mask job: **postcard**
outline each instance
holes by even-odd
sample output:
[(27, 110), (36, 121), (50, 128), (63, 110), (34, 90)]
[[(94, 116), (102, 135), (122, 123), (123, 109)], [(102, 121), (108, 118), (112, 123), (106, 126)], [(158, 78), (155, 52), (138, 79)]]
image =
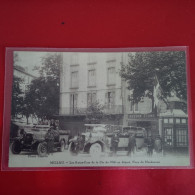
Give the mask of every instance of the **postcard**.
[(110, 49), (66, 49), (8, 48), (6, 58), (6, 75), (5, 97), (3, 157), (8, 169), (39, 168), (113, 168), (186, 168), (192, 167), (191, 146), (191, 132), (189, 124), (189, 112), (190, 100), (188, 88), (189, 82), (187, 71), (188, 67), (187, 47), (166, 47), (162, 48), (132, 48)]

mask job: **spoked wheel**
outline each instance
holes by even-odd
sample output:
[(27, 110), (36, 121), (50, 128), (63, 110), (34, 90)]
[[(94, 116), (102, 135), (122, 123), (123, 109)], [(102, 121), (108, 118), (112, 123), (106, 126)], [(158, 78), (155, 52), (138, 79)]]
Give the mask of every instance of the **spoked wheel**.
[(47, 143), (45, 142), (41, 143), (39, 143), (37, 148), (37, 152), (39, 156), (46, 156), (47, 154)]
[(69, 149), (68, 149), (70, 153), (70, 154), (74, 155), (78, 155), (79, 150), (78, 149), (77, 144), (76, 144), (73, 142), (72, 141), (69, 145)]
[(19, 141), (14, 141), (11, 145), (11, 150), (13, 154), (19, 154), (21, 151), (21, 145)]
[(100, 144), (98, 143), (94, 143), (96, 144), (92, 144), (89, 151), (90, 155), (95, 156), (93, 157), (98, 156), (102, 153), (102, 148)]

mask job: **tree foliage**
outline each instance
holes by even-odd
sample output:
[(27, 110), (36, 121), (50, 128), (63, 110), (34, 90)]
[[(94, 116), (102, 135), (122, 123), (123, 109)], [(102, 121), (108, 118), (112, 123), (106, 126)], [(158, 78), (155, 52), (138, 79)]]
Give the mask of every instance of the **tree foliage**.
[(11, 112), (12, 117), (16, 117), (19, 114), (21, 114), (23, 105), (23, 93), (20, 87), (21, 83), (22, 85), (23, 80), (21, 78), (14, 76), (13, 79), (12, 94)]
[(39, 78), (34, 79), (31, 84), (25, 98), (27, 108), (30, 108), (32, 114), (36, 115), (40, 118), (50, 118), (54, 115), (58, 114), (59, 108), (59, 98), (60, 90), (59, 86), (60, 82), (60, 69), (62, 62), (62, 58), (60, 54), (54, 53), (56, 54), (49, 54), (43, 58), (42, 59), (42, 66), (40, 67), (36, 67), (40, 74)]
[(101, 121), (104, 117), (105, 116), (104, 111), (104, 106), (100, 104), (100, 103), (96, 101), (97, 102), (95, 102), (88, 106), (85, 113), (86, 117), (86, 122), (89, 123), (100, 123)]
[(153, 97), (153, 92), (155, 80), (155, 77), (158, 78), (158, 81), (162, 90), (162, 98), (166, 98), (170, 96), (174, 92), (180, 98), (186, 100), (187, 98), (186, 75), (186, 57), (184, 51), (163, 51), (159, 52), (145, 52), (129, 53), (129, 64), (123, 64), (120, 73), (122, 78), (124, 78), (128, 83), (128, 89), (133, 91), (132, 101), (139, 102), (142, 98), (146, 96), (152, 99)]

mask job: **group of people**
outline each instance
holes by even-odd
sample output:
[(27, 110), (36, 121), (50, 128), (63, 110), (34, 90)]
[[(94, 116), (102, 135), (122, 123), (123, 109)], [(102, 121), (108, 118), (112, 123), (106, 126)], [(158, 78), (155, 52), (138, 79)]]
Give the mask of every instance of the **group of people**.
[[(135, 152), (136, 144), (135, 135), (133, 134), (129, 136), (128, 143), (128, 150), (127, 155), (130, 155)], [(119, 135), (118, 133), (114, 133), (111, 140), (111, 149), (113, 154), (115, 155), (118, 150), (119, 139)]]
[[(151, 157), (153, 154), (154, 149), (156, 153), (158, 153), (162, 152), (162, 141), (160, 135), (159, 135), (155, 137), (155, 139), (151, 136), (147, 136), (149, 137), (145, 140), (145, 144), (147, 151), (147, 155)], [(135, 153), (136, 147), (136, 141), (135, 134), (130, 134), (128, 140), (127, 155), (130, 156)], [(111, 143), (112, 154), (113, 152), (114, 156), (118, 150), (119, 139), (119, 135), (120, 134), (116, 133), (112, 136)]]

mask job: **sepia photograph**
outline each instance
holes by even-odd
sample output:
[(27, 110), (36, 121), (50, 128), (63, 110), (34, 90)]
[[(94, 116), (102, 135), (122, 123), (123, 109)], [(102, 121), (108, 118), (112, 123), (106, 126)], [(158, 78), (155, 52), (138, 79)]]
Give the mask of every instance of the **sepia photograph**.
[(190, 167), (190, 144), (189, 140), (190, 130), (188, 125), (187, 66), (187, 50), (175, 50), (142, 51), (121, 51), (117, 52), (96, 52), (38, 51), (13, 51), (13, 70), (9, 148), (8, 166), (21, 168), (28, 167), (122, 167), (130, 168), (173, 167)]

